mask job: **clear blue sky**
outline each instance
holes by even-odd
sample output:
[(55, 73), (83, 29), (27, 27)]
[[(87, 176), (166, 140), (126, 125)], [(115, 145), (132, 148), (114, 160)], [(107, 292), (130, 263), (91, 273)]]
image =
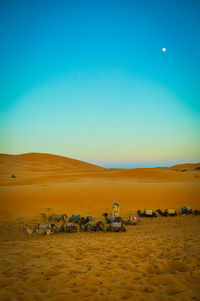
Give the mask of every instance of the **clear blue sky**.
[[(200, 162), (200, 41), (200, 1), (179, 0), (157, 1), (145, 0), (131, 1), (126, 0), (118, 1), (75, 1), (12, 1), (0, 1), (0, 100), (1, 104), (0, 121), (0, 152), (15, 154), (27, 152), (44, 152), (58, 154), (97, 163), (106, 166), (149, 166), (166, 165), (176, 162)], [(166, 53), (162, 52), (162, 47), (166, 47)]]

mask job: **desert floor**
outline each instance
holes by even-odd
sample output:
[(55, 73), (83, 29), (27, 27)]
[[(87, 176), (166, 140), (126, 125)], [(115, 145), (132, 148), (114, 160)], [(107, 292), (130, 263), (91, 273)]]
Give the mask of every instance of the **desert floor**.
[[(72, 214), (91, 215), (103, 221), (102, 212), (112, 213), (112, 204), (117, 200), (120, 204), (122, 217), (135, 216), (137, 209), (164, 209), (173, 207), (179, 211), (182, 206), (189, 205), (194, 209), (200, 209), (200, 176), (198, 166), (188, 164), (166, 168), (122, 170), (106, 169), (90, 165), (86, 163), (57, 156), (33, 154), (18, 156), (0, 155), (0, 162), (1, 173), (0, 180), (0, 242), (1, 246), (0, 267), (0, 300), (125, 300), (200, 300), (200, 216), (188, 216), (143, 218), (140, 224), (135, 226), (127, 226), (127, 233), (108, 233), (98, 232), (67, 234), (60, 234), (49, 236), (26, 235), (21, 228), (22, 223), (26, 223), (31, 226), (37, 223), (43, 223), (39, 213), (44, 212), (48, 215), (54, 212)], [(11, 178), (10, 174), (15, 174), (17, 178)]]

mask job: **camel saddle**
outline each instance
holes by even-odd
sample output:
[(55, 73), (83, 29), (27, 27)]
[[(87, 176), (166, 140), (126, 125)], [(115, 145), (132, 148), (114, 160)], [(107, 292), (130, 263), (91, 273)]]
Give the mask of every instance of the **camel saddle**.
[(80, 215), (76, 215), (72, 214), (71, 219), (71, 220), (75, 221), (79, 221), (80, 217)]
[(112, 222), (111, 225), (111, 227), (116, 228), (121, 228), (121, 222)]
[(168, 209), (168, 214), (175, 214), (176, 213), (175, 209)]
[(145, 214), (148, 215), (152, 215), (153, 214), (153, 210), (145, 210)]
[(66, 223), (62, 226), (65, 228), (69, 228), (74, 226), (74, 224), (72, 223)]
[(139, 222), (140, 220), (138, 216), (134, 217), (130, 217), (130, 221), (133, 222)]

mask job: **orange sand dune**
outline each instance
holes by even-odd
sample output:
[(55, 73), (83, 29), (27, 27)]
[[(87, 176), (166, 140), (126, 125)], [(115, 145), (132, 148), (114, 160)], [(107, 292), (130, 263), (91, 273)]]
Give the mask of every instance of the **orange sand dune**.
[[(50, 237), (40, 236), (28, 236), (21, 230), (21, 224), (25, 222), (30, 225), (45, 222), (41, 220), (39, 213), (44, 212), (48, 215), (54, 212), (72, 214), (91, 215), (102, 220), (102, 214), (106, 211), (111, 215), (113, 202), (118, 201), (121, 207), (121, 215), (125, 218), (131, 215), (135, 215), (137, 209), (175, 208), (179, 211), (182, 206), (189, 205), (194, 209), (200, 209), (200, 173), (198, 168), (200, 164), (187, 164), (165, 168), (111, 169), (104, 168), (76, 160), (54, 155), (33, 153), (20, 155), (10, 155), (0, 154), (0, 240), (1, 246), (0, 267), (0, 300), (50, 300), (54, 301), (71, 300), (164, 300), (172, 301), (177, 300), (200, 300), (200, 241), (199, 236), (200, 216), (179, 216), (172, 218), (158, 217), (154, 219), (143, 219), (139, 226), (127, 226), (127, 233), (92, 233), (58, 234)], [(12, 178), (13, 173), (17, 178)]]
[[(193, 170), (190, 163), (190, 171), (183, 172), (172, 168), (149, 168), (127, 169), (107, 169), (87, 163), (76, 160), (54, 155), (45, 154), (31, 153), (32, 154), (14, 155), (0, 155), (0, 167), (1, 171), (0, 182), (0, 187), (1, 198), (0, 209), (16, 213), (29, 212), (40, 212), (43, 208), (47, 208), (51, 207), (55, 210), (63, 210), (69, 212), (76, 210), (83, 214), (95, 213), (103, 211), (111, 206), (114, 201), (120, 201), (122, 213), (126, 215), (138, 209), (153, 208), (163, 208), (172, 207), (179, 208), (185, 205), (189, 205), (198, 209), (200, 206), (199, 202), (200, 196), (200, 174), (199, 169), (196, 169), (200, 164), (195, 164)], [(16, 178), (11, 178), (11, 174), (15, 174)]]

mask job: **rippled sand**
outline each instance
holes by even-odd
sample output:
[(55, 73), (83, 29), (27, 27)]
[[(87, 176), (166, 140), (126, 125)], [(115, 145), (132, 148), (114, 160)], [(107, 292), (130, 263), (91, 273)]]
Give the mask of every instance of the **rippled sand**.
[[(90, 233), (60, 234), (52, 236), (27, 236), (20, 229), (21, 219), (6, 223), (1, 221), (1, 233), (0, 237), (1, 243), (0, 300), (100, 300), (200, 300), (200, 238), (199, 234), (200, 224), (200, 216), (179, 216), (168, 218), (160, 217), (156, 219), (143, 219), (140, 225), (127, 227), (127, 233)], [(36, 219), (28, 221), (36, 222)]]
[[(122, 217), (126, 218), (130, 215), (134, 216), (137, 209), (165, 209), (171, 207), (180, 210), (181, 206), (189, 205), (194, 209), (200, 209), (200, 164), (186, 164), (169, 168), (150, 168), (126, 170), (106, 169), (68, 158), (44, 154), (26, 154), (18, 156), (13, 156), (0, 154), (0, 245), (0, 300), (9, 301), (17, 300), (21, 301), (98, 300), (166, 300), (170, 301), (177, 300), (200, 300), (200, 216), (180, 216), (168, 218), (160, 217), (152, 219), (143, 219), (140, 225), (127, 227), (127, 233), (89, 233), (61, 234), (50, 236), (27, 236), (21, 229), (21, 223), (29, 224), (44, 223), (40, 218), (40, 213), (44, 212), (48, 215), (52, 213), (80, 214), (83, 216), (92, 215), (103, 221), (102, 215), (105, 211), (112, 214), (112, 204), (116, 201), (120, 203)], [(17, 178), (12, 178), (10, 174), (14, 174)]]

